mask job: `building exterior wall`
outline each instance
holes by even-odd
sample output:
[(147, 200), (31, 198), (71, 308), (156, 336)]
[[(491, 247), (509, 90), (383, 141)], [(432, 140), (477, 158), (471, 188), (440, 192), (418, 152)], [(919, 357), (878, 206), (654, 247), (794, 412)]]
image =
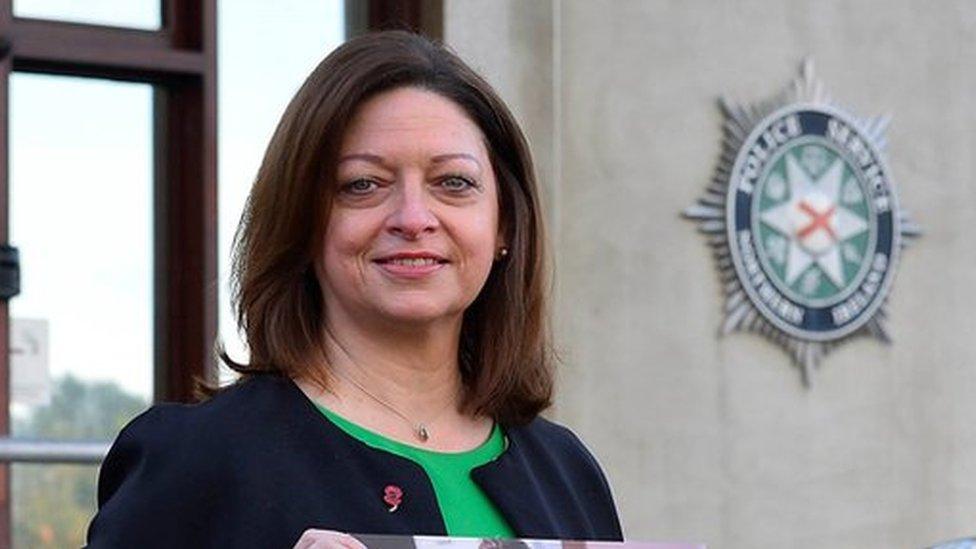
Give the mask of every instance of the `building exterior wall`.
[[(721, 548), (797, 547), (917, 547), (976, 533), (976, 363), (971, 346), (976, 339), (976, 249), (967, 233), (976, 223), (976, 6), (965, 0), (925, 3), (910, 0), (682, 2), (674, 1), (445, 1), (445, 40), (495, 84), (525, 125), (547, 193), (557, 272), (557, 343), (563, 357), (556, 417), (576, 430), (599, 457), (611, 480), (629, 539), (700, 540)], [(679, 213), (696, 200), (713, 174), (720, 150), (722, 117), (715, 102), (722, 93), (741, 101), (765, 100), (786, 85), (808, 55), (834, 99), (859, 115), (892, 114), (887, 155), (902, 206), (910, 210), (926, 234), (903, 254), (889, 306), (890, 347), (868, 338), (855, 339), (829, 354), (807, 389), (784, 351), (756, 335), (737, 333), (719, 339), (723, 293), (705, 239)]]

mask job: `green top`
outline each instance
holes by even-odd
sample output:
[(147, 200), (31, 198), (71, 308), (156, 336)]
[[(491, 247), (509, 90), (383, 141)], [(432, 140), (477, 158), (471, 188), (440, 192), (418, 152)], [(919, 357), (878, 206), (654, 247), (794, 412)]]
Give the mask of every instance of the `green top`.
[(316, 404), (319, 410), (340, 429), (369, 446), (410, 460), (421, 466), (430, 479), (449, 536), (468, 537), (515, 538), (515, 533), (496, 507), (470, 476), (471, 469), (497, 459), (505, 449), (505, 437), (496, 422), (488, 439), (478, 447), (469, 451), (455, 453), (431, 451), (392, 440), (349, 421), (324, 407)]

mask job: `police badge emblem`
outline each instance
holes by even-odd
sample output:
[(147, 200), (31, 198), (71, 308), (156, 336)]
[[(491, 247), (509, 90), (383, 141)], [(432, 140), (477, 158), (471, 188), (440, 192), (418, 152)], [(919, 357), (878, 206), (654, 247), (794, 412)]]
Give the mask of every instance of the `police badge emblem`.
[(725, 117), (722, 155), (714, 177), (703, 196), (683, 214), (698, 222), (700, 231), (708, 235), (726, 289), (725, 318), (721, 331), (723, 335), (736, 330), (757, 331), (785, 347), (801, 369), (805, 385), (810, 385), (812, 371), (831, 348), (847, 338), (865, 333), (887, 342), (884, 306), (895, 275), (900, 250), (910, 238), (920, 235), (918, 228), (898, 205), (889, 170), (882, 155), (887, 118), (857, 119), (830, 102), (813, 73), (812, 62), (806, 61), (791, 86), (775, 98), (755, 105), (735, 103), (724, 98), (719, 102)]

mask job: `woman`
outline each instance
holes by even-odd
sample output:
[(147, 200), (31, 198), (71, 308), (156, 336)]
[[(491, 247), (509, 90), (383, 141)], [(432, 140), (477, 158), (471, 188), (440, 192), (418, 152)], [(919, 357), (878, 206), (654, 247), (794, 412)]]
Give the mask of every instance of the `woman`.
[(100, 470), (99, 511), (89, 530), (90, 547), (276, 547), (349, 544), (338, 532), (583, 539), (621, 539), (621, 532), (609, 488), (596, 462), (572, 433), (537, 416), (551, 401), (552, 379), (545, 321), (545, 252), (537, 190), (527, 146), (511, 114), (487, 84), (450, 52), (416, 35), (392, 31), (353, 39), (328, 56), (311, 74), (285, 112), (266, 153), (239, 229), (234, 253), (237, 316), (251, 350), (248, 365), (223, 360), (243, 375), (241, 381), (198, 406), (159, 405), (124, 428)]

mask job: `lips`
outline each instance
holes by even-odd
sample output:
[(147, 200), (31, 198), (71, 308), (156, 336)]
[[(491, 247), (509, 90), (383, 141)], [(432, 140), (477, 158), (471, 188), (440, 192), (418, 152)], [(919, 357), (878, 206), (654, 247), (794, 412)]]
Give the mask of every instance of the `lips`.
[(410, 252), (399, 252), (379, 257), (373, 261), (380, 269), (388, 275), (396, 278), (417, 279), (432, 275), (450, 262), (438, 253), (423, 251), (412, 251)]
[(439, 253), (422, 250), (417, 251), (401, 252), (396, 252), (378, 257), (375, 261), (378, 263), (403, 263), (408, 264), (412, 262), (448, 263), (447, 259)]
[(435, 265), (440, 263), (437, 259), (433, 258), (392, 258), (385, 260), (381, 260), (380, 263), (387, 264), (391, 264), (409, 266), (416, 266)]

